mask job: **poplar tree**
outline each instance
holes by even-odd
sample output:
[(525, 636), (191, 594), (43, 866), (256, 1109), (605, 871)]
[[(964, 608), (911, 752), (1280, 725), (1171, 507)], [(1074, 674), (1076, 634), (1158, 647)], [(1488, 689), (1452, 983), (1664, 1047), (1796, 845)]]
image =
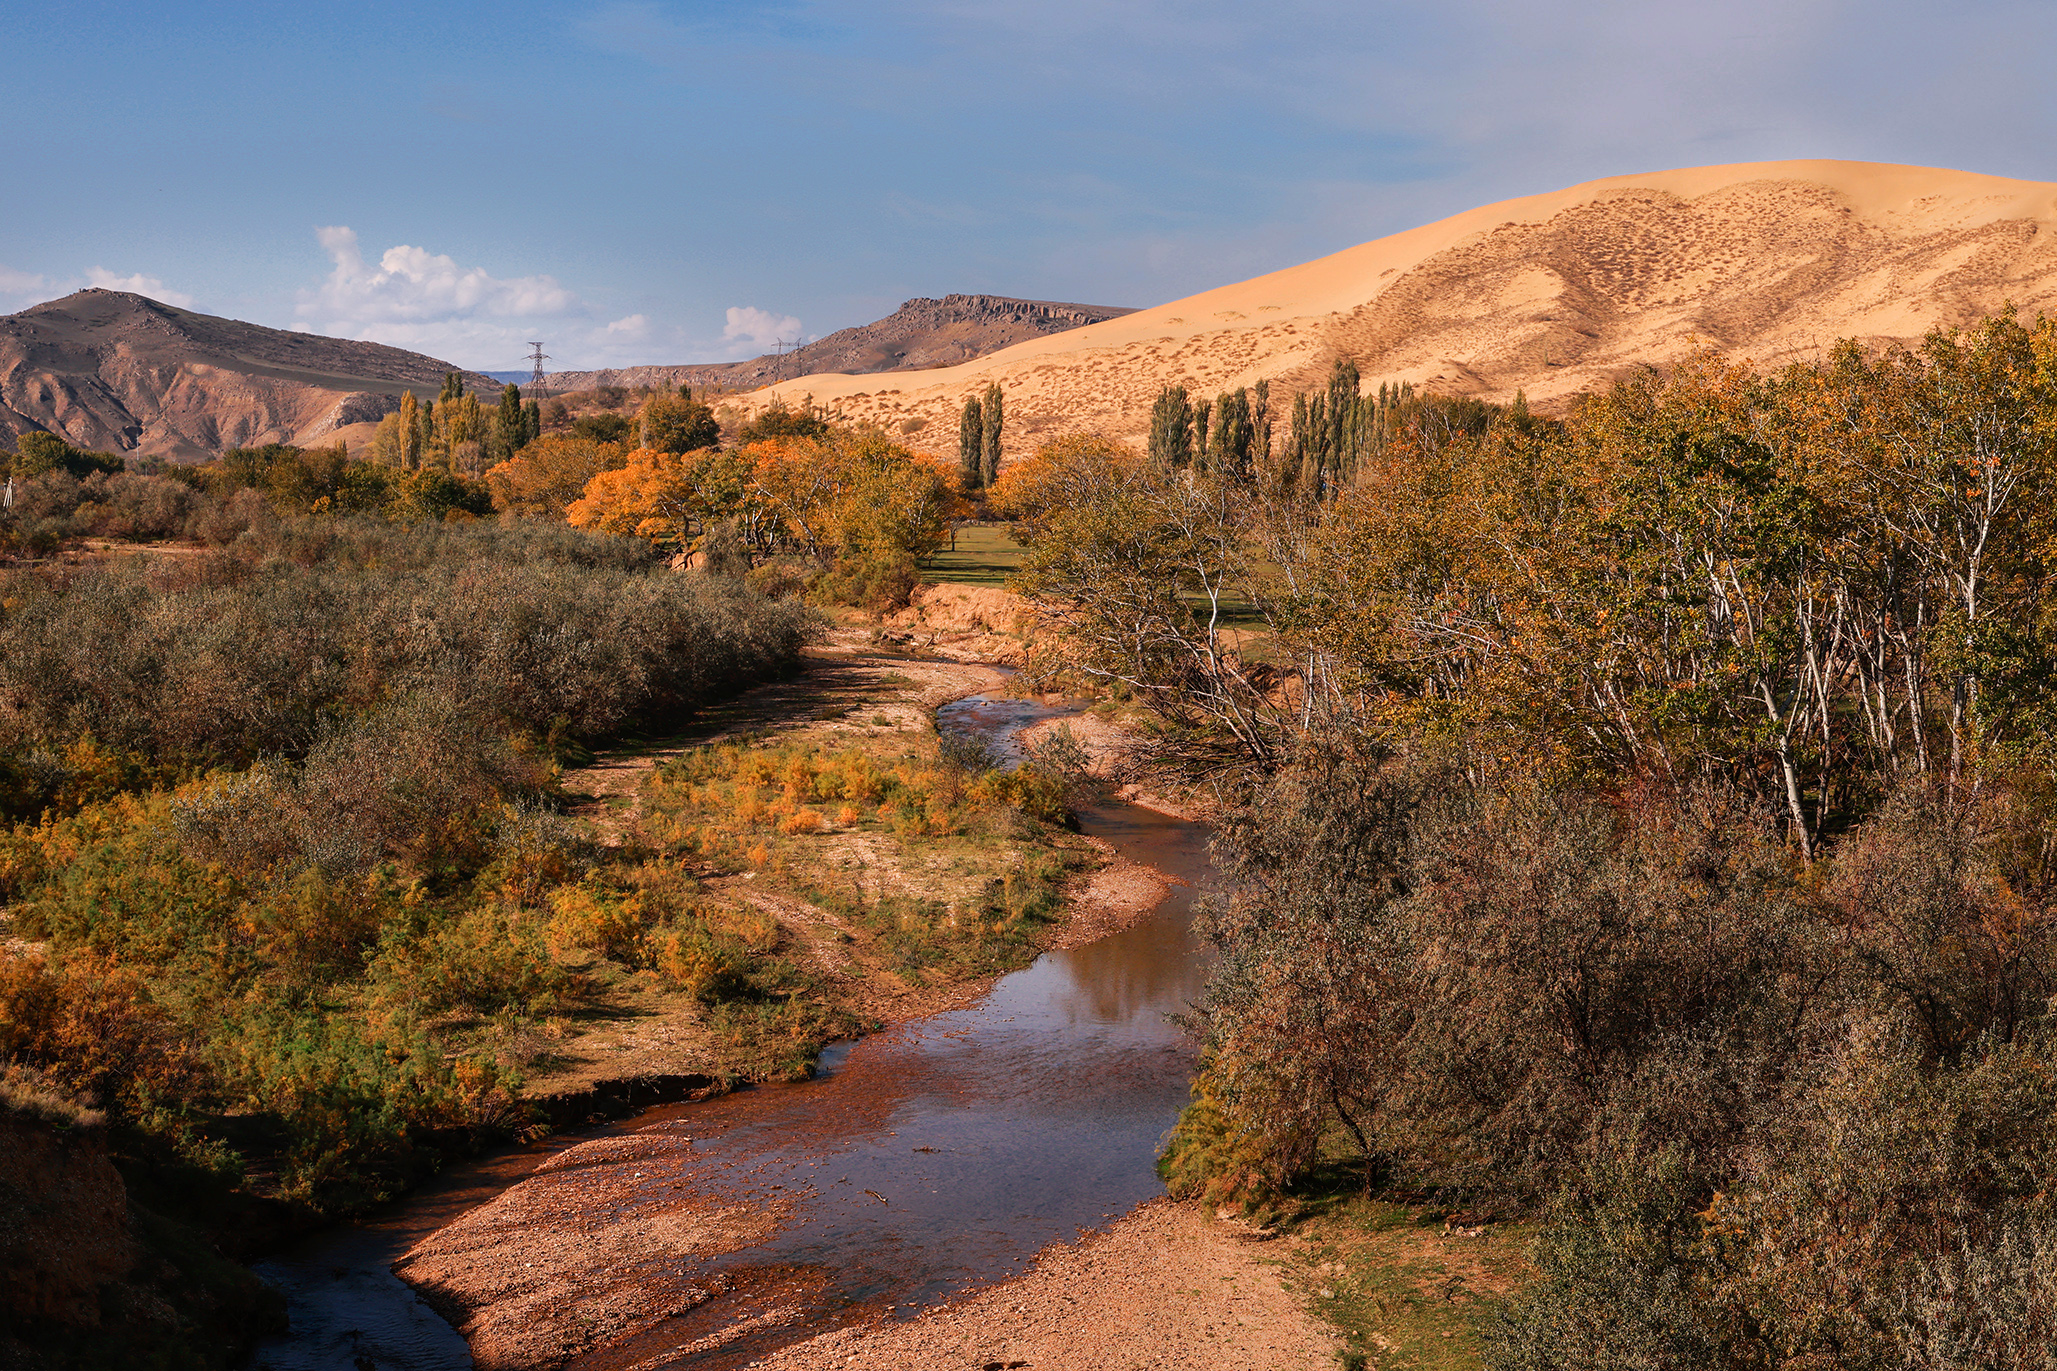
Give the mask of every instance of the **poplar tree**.
[(985, 393), (982, 410), (983, 441), (982, 446), (982, 475), (984, 484), (990, 486), (996, 481), (1000, 463), (1003, 422), (1003, 400), (1001, 390), (997, 382), (989, 385)]
[(407, 391), (402, 398), (399, 413), (401, 440), (400, 464), (403, 469), (410, 470), (418, 469), (421, 463), (421, 434), (419, 405), (412, 391)]
[(1221, 395), (1214, 404), (1213, 434), (1210, 442), (1208, 467), (1213, 472), (1240, 481), (1247, 479), (1250, 472), (1254, 432), (1251, 420), (1251, 409), (1248, 389), (1239, 389), (1234, 393)]
[(967, 492), (976, 491), (983, 487), (983, 439), (984, 427), (980, 399), (975, 395), (967, 398), (960, 422), (960, 462), (962, 481)]
[(1211, 402), (1202, 401), (1193, 408), (1193, 435), (1192, 450), (1196, 466), (1205, 470), (1213, 407)]
[(518, 386), (509, 384), (504, 387), (494, 422), (494, 447), (496, 456), (503, 459), (513, 456), (527, 441), (526, 421)]
[(540, 401), (532, 399), (525, 402), (523, 406), (524, 428), (525, 437), (524, 443), (536, 441), (541, 435), (542, 421)]
[(437, 403), (433, 401), (423, 401), (419, 409), (416, 459), (415, 468), (426, 466), (434, 457), (437, 431), (436, 426)]
[(1193, 416), (1187, 393), (1183, 386), (1166, 386), (1160, 393), (1153, 405), (1149, 442), (1149, 455), (1153, 464), (1165, 469), (1181, 469), (1190, 463)]
[(1268, 468), (1270, 462), (1272, 445), (1272, 422), (1269, 403), (1269, 380), (1259, 380), (1252, 393), (1251, 413), (1253, 466)]
[(1354, 477), (1361, 448), (1363, 413), (1359, 393), (1361, 377), (1353, 360), (1339, 357), (1333, 365), (1327, 392), (1327, 406), (1329, 437), (1326, 450), (1329, 458), (1330, 482), (1339, 489)]

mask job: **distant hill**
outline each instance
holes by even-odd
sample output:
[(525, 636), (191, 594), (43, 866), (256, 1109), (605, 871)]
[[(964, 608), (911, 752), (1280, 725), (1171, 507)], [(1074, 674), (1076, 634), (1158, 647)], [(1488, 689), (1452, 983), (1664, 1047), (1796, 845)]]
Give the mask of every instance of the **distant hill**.
[(1131, 314), (1127, 308), (1027, 300), (985, 295), (952, 294), (941, 299), (911, 299), (891, 316), (867, 325), (843, 329), (779, 356), (772, 354), (733, 363), (645, 367), (556, 373), (548, 378), (551, 390), (578, 390), (606, 384), (628, 386), (679, 385), (747, 390), (799, 375), (824, 372), (863, 374), (929, 368), (965, 362), (1012, 345)]
[[(454, 364), (385, 345), (275, 329), (179, 309), (133, 293), (89, 289), (0, 318), (0, 430), (7, 438), (41, 428), (84, 448), (200, 461), (225, 448), (274, 442), (319, 443), (384, 416), (407, 389), (432, 396)], [(466, 373), (468, 386), (496, 389), (482, 374)]]
[(1947, 170), (1842, 161), (1798, 161), (1709, 167), (1624, 176), (1487, 206), (1264, 276), (996, 352), (963, 365), (912, 374), (802, 376), (778, 388), (781, 395), (805, 393), (851, 417), (936, 435), (952, 446), (963, 398), (993, 381), (1005, 389), (1009, 452), (1026, 451), (1047, 435), (1077, 430), (1135, 439), (1147, 434), (1152, 398), (1169, 382), (1209, 396), (1270, 377), (1277, 395), (1318, 386), (1335, 357), (1352, 357), (1369, 384), (1407, 380), (1439, 392), (1508, 401), (1518, 389), (1546, 412), (1639, 366), (1666, 364), (1701, 346), (1764, 367), (1815, 355), (1840, 336), (1883, 342), (1915, 340), (1933, 325), (1965, 325), (2012, 302), (2026, 317), (2057, 312), (2057, 185)]

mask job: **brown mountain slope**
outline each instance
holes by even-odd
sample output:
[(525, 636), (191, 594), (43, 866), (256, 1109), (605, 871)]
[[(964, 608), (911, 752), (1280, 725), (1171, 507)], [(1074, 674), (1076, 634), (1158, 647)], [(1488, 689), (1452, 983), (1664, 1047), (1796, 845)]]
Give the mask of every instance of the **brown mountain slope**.
[(552, 374), (549, 386), (554, 390), (576, 390), (604, 384), (633, 386), (661, 384), (746, 389), (764, 386), (786, 377), (825, 372), (860, 374), (931, 368), (970, 360), (1011, 345), (1134, 313), (1125, 308), (954, 294), (940, 299), (911, 299), (892, 315), (868, 325), (840, 330), (783, 355), (722, 364), (641, 367)]
[(1339, 354), (1355, 359), (1368, 383), (1409, 380), (1438, 391), (1505, 400), (1522, 388), (1539, 408), (1552, 408), (1641, 364), (1662, 364), (1702, 345), (1763, 366), (1811, 355), (1842, 335), (1879, 341), (1915, 339), (1934, 324), (1961, 325), (2012, 302), (2026, 314), (2057, 309), (2057, 185), (1886, 164), (1815, 161), (1724, 166), (1619, 177), (1481, 208), (1296, 267), (994, 353), (969, 364), (910, 375), (805, 376), (774, 388), (785, 399), (808, 394), (854, 418), (927, 421), (927, 432), (954, 436), (964, 396), (997, 380), (1007, 395), (1010, 453), (1073, 429), (1136, 439), (1146, 433), (1152, 398), (1167, 382), (1209, 395), (1267, 377), (1288, 392), (1313, 386)]
[[(376, 419), (394, 407), (405, 389), (433, 396), (452, 364), (379, 344), (279, 330), (179, 309), (127, 292), (89, 289), (0, 318), (0, 432), (9, 437), (41, 427), (85, 448), (198, 461), (224, 448), (277, 441), (313, 443), (348, 425)], [(467, 386), (498, 389), (490, 379), (467, 373)]]

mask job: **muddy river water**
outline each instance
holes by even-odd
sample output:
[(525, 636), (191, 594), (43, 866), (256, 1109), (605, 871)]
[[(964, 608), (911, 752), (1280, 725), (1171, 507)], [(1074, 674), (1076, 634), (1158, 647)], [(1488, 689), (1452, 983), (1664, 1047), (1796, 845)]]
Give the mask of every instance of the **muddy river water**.
[[(654, 1110), (609, 1131), (623, 1146), (581, 1166), (553, 1166), (552, 1159), (601, 1135), (561, 1137), (459, 1169), (387, 1214), (318, 1235), (257, 1268), (288, 1295), (293, 1333), (258, 1350), (253, 1368), (436, 1371), (473, 1365), (463, 1340), (391, 1273), (390, 1265), (418, 1241), (511, 1185), (557, 1185), (572, 1199), (588, 1187), (612, 1218), (671, 1200), (683, 1187), (715, 1204), (771, 1204), (782, 1219), (761, 1241), (712, 1259), (654, 1264), (634, 1279), (692, 1288), (686, 1311), (572, 1363), (577, 1366), (731, 1366), (854, 1317), (904, 1317), (963, 1288), (1016, 1273), (1038, 1249), (1103, 1224), (1161, 1191), (1153, 1156), (1186, 1099), (1192, 1050), (1170, 1018), (1198, 997), (1206, 959), (1191, 931), (1192, 900), (1208, 874), (1205, 829), (1147, 809), (1112, 801), (1081, 814), (1082, 828), (1172, 880), (1169, 896), (1141, 924), (1078, 948), (1045, 954), (970, 1007), (910, 1023), (825, 1052), (816, 1080)], [(975, 696), (939, 710), (940, 729), (979, 732), (1011, 754), (1016, 731), (1066, 710), (1032, 701)], [(789, 1312), (754, 1335), (699, 1354), (684, 1349), (775, 1307)]]

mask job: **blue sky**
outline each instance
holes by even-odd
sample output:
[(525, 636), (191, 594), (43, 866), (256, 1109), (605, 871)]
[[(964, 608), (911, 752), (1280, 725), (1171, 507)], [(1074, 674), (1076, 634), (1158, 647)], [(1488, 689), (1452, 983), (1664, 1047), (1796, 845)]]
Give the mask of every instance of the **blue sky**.
[(1731, 0), (1719, 5), (1619, 0), (1445, 0), (1441, 3), (1176, 0), (562, 0), (550, 4), (301, 6), (10, 1), (1, 11), (8, 197), (0, 218), (0, 311), (103, 283), (233, 317), (409, 346), (476, 368), (514, 369), (535, 337), (566, 367), (724, 359), (881, 316), (909, 297), (965, 291), (1143, 306), (1278, 268), (1483, 203), (1632, 171), (1747, 160), (1843, 156), (2057, 180), (2057, 5), (1971, 1)]

